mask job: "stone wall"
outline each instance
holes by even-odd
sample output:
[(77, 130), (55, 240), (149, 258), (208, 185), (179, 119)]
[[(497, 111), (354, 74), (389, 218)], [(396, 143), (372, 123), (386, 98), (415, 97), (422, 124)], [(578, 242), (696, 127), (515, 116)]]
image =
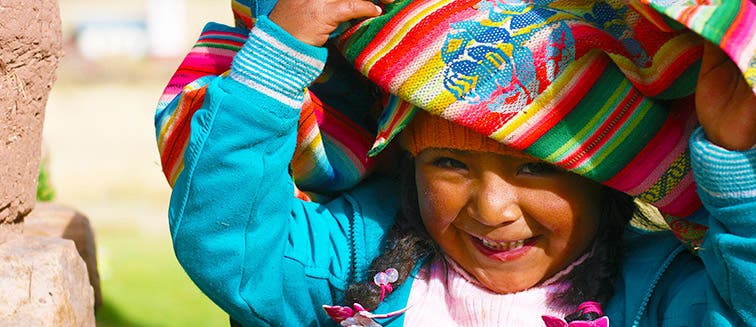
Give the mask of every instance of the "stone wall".
[(53, 0), (30, 1), (20, 0), (3, 0), (0, 10), (0, 224), (20, 223), (25, 215), (34, 207), (41, 148), (41, 139), (45, 105), (55, 78), (55, 70), (62, 55), (61, 32), (61, 25), (57, 1)]
[[(97, 275), (90, 281), (88, 269), (73, 240), (56, 236), (45, 236), (60, 230), (60, 236), (80, 237), (69, 232), (72, 227), (85, 225), (69, 223), (82, 220), (68, 219), (61, 225), (65, 228), (41, 228), (52, 224), (30, 224), (30, 232), (24, 233), (24, 220), (34, 208), (41, 153), (41, 142), (45, 108), (54, 80), (58, 62), (62, 56), (61, 25), (57, 0), (24, 1), (20, 0), (3, 0), (0, 6), (0, 261), (3, 265), (0, 274), (0, 326), (95, 326), (94, 309), (95, 297), (92, 285)], [(82, 253), (93, 257), (95, 252), (84, 248)], [(40, 233), (31, 233), (33, 227)]]

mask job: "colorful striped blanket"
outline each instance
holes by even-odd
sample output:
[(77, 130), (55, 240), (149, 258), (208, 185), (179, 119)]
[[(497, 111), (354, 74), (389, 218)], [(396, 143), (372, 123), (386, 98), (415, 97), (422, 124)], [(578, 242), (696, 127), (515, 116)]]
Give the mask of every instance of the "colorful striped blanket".
[[(423, 109), (468, 127), (501, 142), (635, 196), (661, 209), (677, 236), (695, 248), (706, 228), (685, 218), (700, 208), (687, 152), (687, 138), (697, 124), (692, 100), (702, 49), (702, 36), (723, 48), (756, 91), (756, 4), (748, 0), (698, 2), (665, 0), (587, 1), (561, 0), (521, 1), (489, 0), (399, 1), (384, 8), (384, 15), (341, 28), (334, 41), (349, 63), (332, 56), (322, 77), (308, 90), (300, 122), (298, 145), (292, 165), (292, 175), (303, 199), (352, 187), (379, 165), (376, 156), (411, 118), (416, 110)], [(192, 113), (201, 105), (208, 81), (227, 72), (232, 58), (244, 41), (257, 13), (265, 14), (276, 1), (232, 1), (237, 27), (209, 24), (168, 85), (160, 101), (156, 118), (157, 136), (164, 172), (171, 185), (182, 169), (182, 157)], [(372, 83), (351, 72), (353, 66)], [(344, 88), (356, 85), (355, 92), (344, 92)]]

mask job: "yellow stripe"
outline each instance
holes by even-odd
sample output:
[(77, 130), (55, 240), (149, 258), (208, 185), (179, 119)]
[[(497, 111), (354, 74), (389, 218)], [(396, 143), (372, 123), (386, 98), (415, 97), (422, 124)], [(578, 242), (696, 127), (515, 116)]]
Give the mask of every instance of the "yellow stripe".
[(672, 39), (662, 45), (653, 58), (651, 58), (652, 66), (644, 68), (637, 67), (634, 62), (625, 56), (617, 55), (610, 55), (611, 58), (629, 79), (641, 85), (649, 85), (654, 83), (667, 73), (669, 67), (673, 65), (682, 55), (682, 54), (690, 49), (699, 45), (701, 41), (694, 33), (685, 33)]
[(429, 103), (427, 107), (431, 109), (431, 112), (439, 113), (446, 109), (458, 100), (452, 93), (448, 92), (442, 92), (442, 93), (433, 98)]
[[(438, 95), (433, 95), (429, 94), (432, 98), (419, 99), (416, 95), (422, 93), (420, 91), (425, 89), (438, 92), (438, 90), (446, 90), (443, 86), (430, 81), (435, 78), (438, 79), (438, 75), (446, 66), (441, 57), (440, 52), (432, 58), (423, 64), (424, 65), (413, 74), (403, 83), (399, 87), (396, 92), (401, 98), (410, 100), (417, 105), (426, 109), (431, 109), (430, 106)], [(421, 100), (425, 103), (417, 103)], [(442, 94), (449, 92), (441, 92)]]
[(417, 13), (409, 13), (410, 19), (401, 23), (399, 28), (396, 32), (392, 32), (393, 37), (388, 40), (386, 44), (382, 45), (375, 53), (368, 55), (368, 59), (361, 70), (363, 74), (368, 75), (370, 71), (377, 61), (385, 56), (385, 54), (394, 49), (399, 42), (403, 40), (408, 31), (413, 27), (417, 25), (416, 23), (427, 17), (429, 13), (434, 11), (448, 3), (448, 1), (440, 1), (426, 8)]
[(616, 90), (612, 94), (607, 101), (586, 125), (565, 144), (561, 147), (554, 151), (551, 155), (544, 159), (545, 161), (552, 162), (560, 161), (570, 153), (569, 149), (574, 147), (583, 142), (588, 134), (595, 131), (595, 127), (600, 126), (599, 121), (605, 118), (608, 112), (615, 108), (617, 102), (627, 91), (627, 89), (631, 87), (628, 80), (624, 80)]
[(184, 155), (185, 149), (183, 149), (181, 155), (180, 159), (178, 161), (178, 166), (170, 175), (170, 179), (169, 184), (172, 186), (170, 187), (174, 186), (179, 176), (184, 169), (184, 159), (183, 161)]
[(585, 174), (592, 170), (605, 160), (622, 142), (628, 138), (629, 134), (633, 132), (637, 127), (641, 123), (652, 107), (652, 101), (645, 101), (645, 103), (637, 112), (637, 117), (630, 117), (630, 125), (623, 125), (624, 127), (620, 129), (620, 133), (615, 136), (608, 144), (600, 149), (590, 160), (586, 161), (586, 164), (575, 168), (573, 171), (579, 174)]
[(489, 136), (497, 141), (505, 141), (505, 138), (512, 135), (515, 131), (551, 104), (558, 101), (569, 93), (566, 87), (571, 82), (578, 82), (574, 77), (582, 73), (589, 65), (584, 62), (591, 60), (595, 57), (587, 54), (578, 60), (567, 66), (562, 74), (528, 106), (511, 119), (503, 126)]
[(246, 17), (251, 18), (251, 7), (241, 4), (242, 3), (237, 0), (233, 0), (235, 1), (232, 1), (232, 10), (239, 12), (246, 16)]

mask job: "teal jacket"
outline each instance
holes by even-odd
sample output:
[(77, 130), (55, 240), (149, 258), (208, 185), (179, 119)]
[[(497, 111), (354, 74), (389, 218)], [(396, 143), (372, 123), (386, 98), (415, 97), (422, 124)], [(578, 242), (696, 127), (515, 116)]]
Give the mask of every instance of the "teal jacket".
[[(366, 278), (369, 264), (378, 254), (399, 207), (396, 180), (374, 177), (327, 203), (304, 202), (296, 198), (288, 167), (296, 142), (296, 130), (303, 91), (320, 73), (326, 57), (325, 49), (309, 46), (298, 42), (263, 16), (258, 21), (243, 49), (236, 56), (229, 76), (215, 78), (209, 86), (203, 106), (192, 116), (190, 140), (184, 154), (185, 166), (174, 186), (169, 211), (169, 222), (176, 255), (186, 272), (203, 292), (238, 322), (251, 326), (279, 325), (294, 326), (335, 325), (321, 308), (325, 304), (342, 304), (344, 291), (350, 283)], [(720, 326), (756, 324), (756, 238), (756, 150), (741, 153), (725, 151), (709, 144), (698, 130), (691, 140), (691, 153), (700, 193), (708, 211), (701, 210), (692, 218), (705, 221), (710, 228), (698, 256), (691, 254), (668, 232), (651, 233), (630, 229), (626, 234), (625, 260), (615, 296), (605, 309), (613, 326)], [(413, 278), (400, 286), (376, 309), (375, 313), (395, 311), (406, 306)], [(402, 325), (403, 316), (379, 322), (385, 326)]]

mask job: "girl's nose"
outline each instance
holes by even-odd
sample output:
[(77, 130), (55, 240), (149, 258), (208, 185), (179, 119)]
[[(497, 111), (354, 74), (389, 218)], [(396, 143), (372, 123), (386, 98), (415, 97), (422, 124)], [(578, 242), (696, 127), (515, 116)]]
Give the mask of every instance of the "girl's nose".
[(474, 188), (473, 200), (470, 204), (471, 214), (476, 220), (485, 225), (492, 226), (507, 224), (520, 219), (523, 215), (517, 196), (517, 186), (511, 184), (496, 174), (490, 173), (481, 178), (478, 187)]

